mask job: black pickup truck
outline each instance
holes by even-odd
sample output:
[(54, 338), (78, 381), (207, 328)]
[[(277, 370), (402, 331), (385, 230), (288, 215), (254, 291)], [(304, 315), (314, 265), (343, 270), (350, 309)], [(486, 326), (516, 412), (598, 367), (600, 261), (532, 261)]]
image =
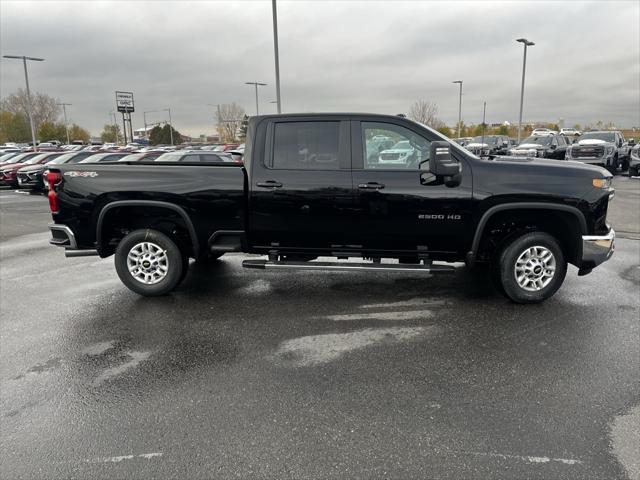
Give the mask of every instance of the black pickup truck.
[[(490, 265), (488, 272), (505, 295), (517, 303), (536, 303), (553, 295), (564, 281), (568, 262), (578, 267), (581, 276), (612, 256), (615, 234), (606, 221), (608, 204), (613, 195), (610, 173), (599, 167), (543, 159), (502, 157), (494, 160), (482, 160), (430, 128), (398, 116), (363, 114), (297, 114), (258, 116), (249, 120), (244, 165), (191, 163), (154, 163), (63, 165), (52, 167), (48, 173), (49, 197), (53, 218), (51, 243), (65, 247), (66, 256), (98, 255), (104, 257), (114, 254), (117, 273), (128, 288), (144, 296), (161, 295), (173, 290), (185, 276), (191, 257), (203, 262), (232, 251), (265, 254), (265, 259), (245, 259), (243, 267), (266, 269), (313, 269), (435, 273), (451, 271), (453, 262)], [(403, 147), (403, 156), (381, 162), (373, 139), (384, 138)], [(317, 261), (317, 257), (334, 257), (335, 261)]]

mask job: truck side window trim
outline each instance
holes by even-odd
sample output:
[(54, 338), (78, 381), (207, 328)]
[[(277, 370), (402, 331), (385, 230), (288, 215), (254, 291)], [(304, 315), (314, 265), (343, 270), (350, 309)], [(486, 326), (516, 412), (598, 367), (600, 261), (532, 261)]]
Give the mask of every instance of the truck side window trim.
[[(267, 135), (265, 147), (266, 153), (264, 157), (263, 164), (264, 168), (271, 170), (319, 171), (333, 171), (350, 170), (351, 166), (350, 152), (351, 148), (350, 133), (350, 126), (349, 122), (342, 119), (323, 119), (323, 120), (300, 118), (292, 118), (274, 121), (270, 121), (267, 126)], [(293, 124), (295, 123), (330, 123), (337, 124), (338, 128), (337, 159), (337, 168), (280, 168), (275, 166), (276, 132), (276, 126), (279, 124)]]

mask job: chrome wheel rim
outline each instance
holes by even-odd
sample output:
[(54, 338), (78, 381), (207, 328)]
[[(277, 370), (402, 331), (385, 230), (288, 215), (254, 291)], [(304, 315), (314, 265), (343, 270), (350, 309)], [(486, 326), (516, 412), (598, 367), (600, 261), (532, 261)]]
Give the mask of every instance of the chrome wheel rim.
[(141, 242), (132, 247), (127, 256), (127, 263), (128, 269), (133, 278), (142, 283), (148, 285), (156, 284), (161, 281), (166, 277), (169, 270), (169, 262), (167, 252), (155, 243), (149, 242)]
[(534, 292), (539, 291), (549, 285), (555, 275), (556, 267), (556, 260), (554, 255), (548, 248), (541, 246), (533, 246), (523, 251), (516, 261), (514, 269), (515, 278), (519, 286), (526, 291)]

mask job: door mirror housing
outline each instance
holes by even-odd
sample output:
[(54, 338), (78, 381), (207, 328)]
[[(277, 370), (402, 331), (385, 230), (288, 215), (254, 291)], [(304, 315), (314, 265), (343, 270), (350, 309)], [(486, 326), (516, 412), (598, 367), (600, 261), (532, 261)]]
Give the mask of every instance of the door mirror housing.
[(456, 159), (451, 156), (450, 144), (445, 141), (435, 141), (431, 143), (430, 150), (429, 171), (434, 175), (438, 177), (443, 177), (445, 185), (451, 187), (459, 185), (461, 181), (461, 165)]
[(632, 137), (630, 140), (629, 138), (628, 145), (631, 146), (635, 146), (636, 143), (634, 139)]

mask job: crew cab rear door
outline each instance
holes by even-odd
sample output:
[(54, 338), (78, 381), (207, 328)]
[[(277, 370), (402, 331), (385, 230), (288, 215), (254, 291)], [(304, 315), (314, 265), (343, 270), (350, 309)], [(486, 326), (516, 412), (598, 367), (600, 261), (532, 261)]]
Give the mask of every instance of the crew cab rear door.
[(350, 122), (342, 117), (321, 116), (307, 117), (276, 117), (267, 120), (265, 137), (263, 154), (254, 154), (251, 165), (250, 186), (250, 226), (252, 243), (255, 248), (296, 249), (331, 250), (332, 245), (343, 244), (349, 239), (351, 224), (350, 215), (353, 204), (353, 192), (350, 166)]
[[(469, 237), (472, 203), (472, 174), (469, 163), (463, 155), (452, 147), (452, 155), (457, 155), (462, 167), (462, 180), (459, 186), (447, 187), (441, 182), (428, 182), (428, 164), (431, 141), (442, 139), (417, 125), (399, 118), (396, 124), (392, 120), (364, 117), (351, 123), (353, 175), (355, 199), (353, 230), (358, 233), (357, 241), (365, 251), (396, 250), (420, 253), (428, 251), (449, 252), (461, 251)], [(380, 150), (373, 141), (374, 137), (378, 141), (382, 138), (392, 139), (393, 147)]]

